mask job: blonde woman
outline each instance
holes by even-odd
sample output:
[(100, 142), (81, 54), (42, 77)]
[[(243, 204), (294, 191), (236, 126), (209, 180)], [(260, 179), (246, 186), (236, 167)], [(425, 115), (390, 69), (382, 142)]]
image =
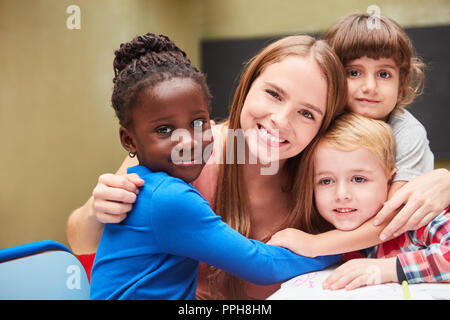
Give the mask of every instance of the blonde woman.
[[(308, 36), (290, 36), (272, 43), (250, 60), (243, 73), (236, 91), (228, 120), (224, 123), (214, 127), (214, 154), (194, 185), (226, 223), (247, 237), (259, 240), (267, 240), (276, 232), (286, 227), (305, 228), (300, 223), (302, 209), (306, 204), (304, 195), (311, 190), (304, 190), (302, 182), (301, 158), (303, 150), (325, 131), (335, 117), (343, 111), (346, 100), (346, 80), (344, 70), (338, 58), (324, 41), (318, 41)], [(137, 191), (143, 183), (137, 175), (125, 175), (126, 168), (137, 164), (137, 159), (127, 157), (115, 175), (107, 174), (101, 176), (91, 198), (83, 206), (72, 213), (68, 221), (67, 234), (73, 251), (78, 254), (91, 254), (95, 252), (102, 233), (103, 223), (117, 223), (123, 220), (135, 201)], [(411, 181), (403, 189), (410, 185), (409, 191), (395, 196), (388, 207), (391, 212), (409, 199), (408, 208), (425, 207), (428, 212), (438, 214), (449, 201), (450, 174), (445, 170), (437, 170), (425, 176), (419, 181)], [(255, 286), (232, 277), (219, 270), (211, 270), (204, 265), (200, 267), (197, 297), (202, 299), (221, 298), (243, 298), (264, 299), (280, 286)], [(355, 238), (364, 238), (366, 247), (379, 242), (378, 234), (385, 224), (375, 227), (370, 221), (348, 235), (336, 234), (341, 240), (356, 243)], [(276, 147), (277, 155), (254, 162), (249, 161), (261, 143)], [(238, 137), (235, 132), (240, 129), (254, 134), (245, 134), (244, 155), (234, 152), (232, 162), (224, 159), (231, 147), (238, 151)], [(433, 195), (428, 201), (417, 200), (416, 196), (425, 190)], [(279, 166), (272, 174), (261, 174), (262, 170)], [(407, 211), (405, 217), (414, 219), (413, 211)], [(233, 138), (236, 143), (229, 143)]]

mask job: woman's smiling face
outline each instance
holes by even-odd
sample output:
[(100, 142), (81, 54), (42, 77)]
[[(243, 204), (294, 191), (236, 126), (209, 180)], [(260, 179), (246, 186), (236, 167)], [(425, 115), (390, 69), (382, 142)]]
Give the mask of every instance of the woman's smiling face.
[[(175, 78), (162, 82), (151, 88), (144, 89), (138, 96), (135, 106), (131, 109), (131, 129), (121, 128), (121, 142), (129, 152), (136, 152), (140, 163), (153, 171), (163, 171), (174, 177), (179, 178), (189, 183), (198, 177), (208, 157), (203, 155), (204, 148), (212, 141), (210, 133), (206, 132), (210, 127), (210, 120), (208, 106), (201, 86), (189, 78)], [(204, 139), (207, 134), (209, 139)]]
[[(312, 140), (319, 130), (326, 111), (327, 101), (327, 83), (319, 66), (313, 58), (296, 56), (292, 55), (285, 58), (280, 61), (267, 66), (253, 83), (245, 99), (240, 118), (241, 127), (245, 133), (247, 146), (251, 154), (257, 155), (261, 147), (269, 149), (268, 158), (259, 160), (269, 162), (283, 160), (290, 158), (300, 153)], [(269, 152), (274, 150), (276, 148), (279, 152)]]

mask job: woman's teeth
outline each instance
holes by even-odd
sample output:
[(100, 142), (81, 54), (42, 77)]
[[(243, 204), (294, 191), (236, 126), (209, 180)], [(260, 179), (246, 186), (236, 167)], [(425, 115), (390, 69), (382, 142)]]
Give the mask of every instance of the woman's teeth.
[(288, 140), (282, 139), (280, 139), (276, 137), (271, 134), (266, 130), (262, 127), (260, 127), (259, 130), (260, 134), (267, 139), (271, 140), (271, 141), (279, 143), (283, 143), (287, 141)]

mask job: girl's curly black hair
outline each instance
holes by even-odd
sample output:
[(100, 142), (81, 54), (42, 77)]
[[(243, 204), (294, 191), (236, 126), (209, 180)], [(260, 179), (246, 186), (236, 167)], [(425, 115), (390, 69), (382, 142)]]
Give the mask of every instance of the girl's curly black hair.
[(212, 98), (208, 87), (206, 83), (206, 76), (195, 67), (187, 57), (186, 53), (179, 48), (166, 36), (148, 33), (144, 35), (136, 37), (129, 42), (121, 44), (119, 49), (115, 51), (115, 58), (113, 64), (115, 76), (113, 80), (114, 86), (111, 102), (121, 126), (127, 127), (131, 124), (130, 115), (130, 111), (134, 104), (139, 93), (144, 89), (149, 87), (153, 87), (159, 83), (174, 78), (190, 78), (202, 87), (208, 107)]

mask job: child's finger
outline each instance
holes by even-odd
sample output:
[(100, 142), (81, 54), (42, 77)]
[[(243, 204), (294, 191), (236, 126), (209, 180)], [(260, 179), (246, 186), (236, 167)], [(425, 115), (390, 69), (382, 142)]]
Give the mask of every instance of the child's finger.
[(339, 281), (343, 279), (343, 278), (347, 275), (352, 273), (348, 270), (348, 268), (345, 264), (335, 269), (325, 280), (322, 285), (324, 289), (330, 289), (334, 290), (339, 285)]
[(338, 267), (325, 279), (322, 285), (323, 289), (330, 289), (330, 287), (340, 276), (339, 267)]
[(367, 276), (363, 274), (359, 276), (354, 279), (348, 284), (345, 287), (346, 290), (352, 290), (367, 285)]
[(326, 285), (327, 289), (329, 287), (344, 275), (348, 273), (350, 268), (349, 265), (350, 261), (347, 262), (339, 266), (331, 272), (331, 274), (324, 280), (323, 284), (324, 288)]
[(348, 274), (344, 274), (332, 284), (329, 286), (331, 290), (338, 290), (343, 288), (347, 286), (354, 278), (358, 276), (358, 274), (352, 273), (346, 273)]

